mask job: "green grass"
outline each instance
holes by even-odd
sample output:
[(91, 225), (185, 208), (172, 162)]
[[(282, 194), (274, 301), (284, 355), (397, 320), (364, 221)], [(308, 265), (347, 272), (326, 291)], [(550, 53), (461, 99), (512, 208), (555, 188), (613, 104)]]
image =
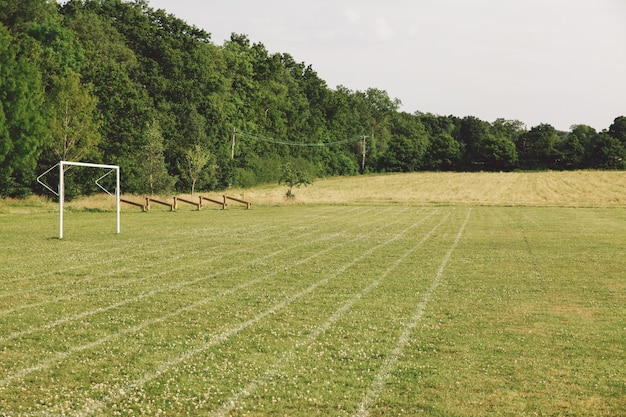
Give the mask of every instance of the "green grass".
[(405, 204), (317, 204), (218, 209), (140, 212), (126, 209), (122, 216), (122, 233), (116, 236), (113, 212), (74, 211), (66, 212), (64, 239), (58, 241), (58, 214), (44, 209), (0, 215), (0, 278), (0, 416), (53, 415), (325, 415), (532, 416), (536, 415), (607, 416), (626, 415), (626, 324), (626, 209), (622, 207), (586, 208), (475, 206), (428, 206)]

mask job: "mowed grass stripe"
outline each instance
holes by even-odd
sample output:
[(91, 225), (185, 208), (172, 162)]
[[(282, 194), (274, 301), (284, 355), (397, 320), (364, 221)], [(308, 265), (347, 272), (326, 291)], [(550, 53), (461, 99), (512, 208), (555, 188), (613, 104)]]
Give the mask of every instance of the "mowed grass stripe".
[[(150, 288), (153, 280), (158, 277), (169, 276), (176, 272), (185, 277), (188, 269), (203, 270), (203, 266), (217, 260), (211, 258), (178, 267), (161, 270), (146, 277), (137, 278), (131, 281), (139, 284), (137, 288), (140, 292), (135, 296), (124, 298), (117, 302), (101, 307), (85, 311), (69, 316), (62, 317), (55, 320), (25, 329), (6, 333), (0, 337), (0, 343), (40, 332), (45, 332), (64, 324), (74, 321), (84, 319), (97, 314), (101, 314), (145, 299), (160, 293), (169, 292), (202, 282), (220, 275), (233, 274), (249, 266), (306, 244), (306, 240), (290, 247), (274, 248), (269, 254), (239, 263), (233, 267), (231, 262), (227, 263), (226, 269), (216, 270), (209, 274), (205, 274), (190, 280), (178, 280), (172, 284), (165, 283), (148, 291), (144, 291), (146, 287)], [(25, 320), (28, 326), (33, 322), (41, 321), (45, 316), (38, 312), (33, 319)], [(271, 243), (276, 236), (265, 236), (271, 239), (254, 239), (253, 242), (266, 243)], [(299, 233), (299, 239), (305, 238), (310, 235), (316, 235), (314, 230), (307, 233)], [(114, 288), (110, 286), (99, 289), (104, 292), (109, 292)], [(86, 304), (78, 300), (76, 304), (80, 307)], [(104, 303), (114, 296), (105, 296)], [(180, 255), (178, 260), (185, 257)], [(94, 304), (93, 300), (88, 305)], [(271, 245), (267, 246), (272, 250)], [(230, 251), (229, 255), (234, 254)]]
[(298, 358), (299, 350), (305, 348), (316, 339), (319, 337), (350, 310), (356, 302), (360, 300), (378, 286), (391, 274), (396, 270), (399, 265), (403, 262), (427, 241), (438, 228), (449, 219), (449, 212), (413, 246), (408, 249), (403, 253), (389, 266), (385, 269), (383, 273), (372, 281), (346, 301), (337, 309), (332, 312), (328, 319), (319, 325), (303, 340), (299, 341), (290, 349), (282, 353), (263, 374), (250, 381), (247, 386), (241, 389), (225, 401), (219, 409), (214, 411), (213, 415), (220, 416), (225, 416), (236, 408), (240, 400), (247, 397), (261, 386), (267, 383), (267, 381), (274, 377), (284, 368), (290, 365), (290, 363)]
[[(83, 345), (73, 347), (66, 351), (35, 365), (20, 370), (1, 380), (0, 381), (0, 386), (5, 385), (17, 379), (21, 379), (33, 372), (40, 371), (81, 352), (92, 349), (122, 337), (140, 332), (148, 327), (171, 319), (184, 313), (201, 307), (216, 299), (225, 297), (235, 292), (256, 284), (274, 275), (270, 273), (245, 282), (237, 286), (221, 292), (212, 297), (202, 299), (202, 300), (187, 305), (167, 314), (143, 322), (139, 324), (122, 330), (116, 333), (110, 334), (93, 342)], [(340, 245), (336, 244), (312, 255), (293, 264), (295, 266), (305, 263), (316, 257), (321, 256)]]
[(467, 224), (470, 218), (471, 209), (468, 209), (466, 217), (458, 232), (452, 245), (445, 254), (440, 266), (430, 286), (418, 304), (415, 312), (400, 336), (396, 345), (390, 355), (386, 357), (370, 388), (359, 405), (355, 416), (363, 417), (369, 416), (371, 407), (373, 403), (379, 396), (386, 382), (394, 370), (397, 362), (409, 340), (414, 329), (422, 317), (429, 302), (434, 292), (440, 284), (441, 278), (451, 256), (458, 245)]
[[(137, 327), (132, 330), (139, 330), (139, 328)], [(153, 322), (157, 322), (162, 320), (156, 320)], [(182, 312), (182, 310), (178, 312), (178, 313)], [(367, 226), (367, 224), (363, 225), (366, 226)], [(94, 347), (92, 346), (87, 346), (90, 347)], [(141, 326), (139, 327), (143, 327), (145, 326)], [(233, 291), (228, 291), (231, 292)], [(187, 309), (182, 309), (185, 310)], [(64, 355), (59, 355), (62, 356)], [(28, 370), (31, 371), (33, 370)], [(258, 281), (257, 279), (256, 281)], [(147, 322), (146, 324), (148, 324)]]
[[(124, 215), (130, 226), (125, 225), (124, 233), (111, 240), (111, 233), (102, 234), (106, 243), (94, 243), (90, 240), (87, 249), (82, 236), (72, 241), (47, 240), (40, 250), (47, 255), (33, 262), (32, 254), (27, 258), (18, 258), (8, 254), (3, 264), (6, 274), (3, 273), (5, 289), (0, 297), (15, 293), (26, 286), (29, 291), (37, 291), (43, 278), (53, 275), (61, 281), (55, 280), (56, 285), (65, 285), (63, 278), (66, 273), (78, 274), (91, 272), (94, 268), (111, 263), (124, 263), (140, 256), (173, 254), (172, 246), (157, 243), (170, 240), (170, 236), (160, 233), (160, 228), (154, 228), (155, 224), (169, 220), (179, 213), (129, 213)], [(240, 226), (229, 224), (228, 230), (224, 228), (222, 223), (212, 223), (211, 227), (198, 227), (197, 223), (190, 228), (181, 227), (176, 234), (185, 234), (191, 237), (200, 236), (204, 239), (211, 238), (210, 242), (217, 244), (227, 235), (246, 236), (253, 232), (267, 233), (271, 230), (283, 229), (278, 225), (255, 225), (253, 230), (250, 225)], [(80, 213), (81, 227), (88, 231), (92, 226), (94, 213)], [(191, 245), (197, 245), (197, 241), (191, 238), (187, 240), (177, 240), (176, 249), (184, 253)], [(307, 224), (315, 224), (316, 218), (301, 218), (300, 225), (293, 223), (293, 229), (300, 227), (311, 227)], [(32, 244), (28, 241), (20, 248), (19, 253), (28, 253)], [(146, 252), (140, 249), (149, 246), (158, 246), (152, 251)], [(215, 222), (217, 215), (203, 220)], [(137, 224), (142, 224), (143, 230), (136, 229)], [(10, 278), (10, 274), (21, 275), (17, 278)], [(332, 215), (337, 209), (329, 210), (328, 215)], [(314, 215), (318, 217), (325, 215), (320, 212)], [(103, 251), (101, 246), (110, 247)], [(49, 222), (55, 222), (52, 217)], [(54, 255), (48, 252), (54, 250)], [(8, 284), (14, 284), (13, 288)]]
[[(345, 273), (351, 267), (370, 256), (381, 248), (390, 244), (404, 235), (422, 222), (418, 222), (407, 226), (393, 238), (369, 247), (358, 255), (342, 265), (336, 270), (323, 278), (313, 282), (310, 286), (286, 298), (267, 309), (260, 312), (235, 326), (229, 328), (218, 334), (213, 334), (207, 342), (188, 350), (183, 354), (160, 364), (156, 369), (148, 372), (135, 381), (108, 395), (102, 400), (86, 405), (77, 415), (88, 415), (101, 411), (110, 403), (126, 396), (137, 390), (141, 389), (144, 385), (199, 355), (246, 329), (254, 325), (296, 301), (309, 294), (338, 276)], [(373, 230), (363, 238), (376, 234), (379, 230)], [(390, 223), (397, 223), (402, 221), (401, 217)]]
[[(146, 266), (140, 263), (131, 268), (124, 266), (116, 269), (115, 265), (123, 265), (127, 262), (137, 260), (145, 262), (149, 260), (149, 270), (158, 270), (160, 266), (171, 264), (173, 255), (179, 263), (186, 258), (193, 259), (199, 255), (208, 253), (206, 248), (198, 249), (198, 242), (187, 241), (175, 248), (183, 254), (172, 255), (172, 249), (167, 245), (162, 245), (157, 249), (137, 252), (130, 256), (119, 258), (115, 257), (105, 259), (98, 263), (80, 267), (86, 269), (86, 273), (100, 266), (110, 266), (112, 269), (104, 268), (101, 273), (97, 274), (90, 273), (88, 277), (79, 279), (73, 277), (65, 278), (59, 282), (32, 287), (26, 287), (21, 291), (6, 290), (4, 298), (17, 298), (15, 307), (0, 311), (0, 316), (10, 314), (22, 309), (30, 309), (44, 305), (77, 298), (82, 295), (99, 291), (109, 291), (116, 287), (122, 287), (138, 281), (138, 278), (133, 278), (120, 282), (119, 277), (132, 276), (144, 276), (147, 270)], [(258, 240), (260, 235), (264, 236), (266, 240), (287, 238), (285, 231), (273, 227), (256, 230), (256, 235), (248, 234), (245, 239)], [(204, 258), (202, 262), (207, 263), (220, 259), (227, 255), (232, 255), (246, 251), (246, 248), (237, 248), (229, 252)], [(302, 229), (295, 228), (288, 231), (296, 236), (306, 235)], [(160, 275), (174, 272), (174, 270), (166, 270), (142, 279), (152, 279)], [(87, 284), (84, 290), (80, 291), (79, 284)], [(62, 295), (55, 296), (55, 289), (59, 290)], [(211, 242), (202, 242), (203, 246), (209, 246)], [(97, 286), (89, 286), (93, 281)], [(106, 277), (112, 277), (108, 280), (102, 280)], [(201, 268), (203, 264), (195, 264)], [(56, 271), (50, 273), (57, 275)], [(58, 273), (67, 272), (64, 270)], [(25, 298), (25, 294), (30, 296)], [(39, 317), (42, 313), (38, 312)]]
[[(0, 266), (0, 276), (5, 277), (5, 282), (10, 283), (14, 281), (32, 277), (33, 270), (38, 271), (48, 268), (53, 271), (57, 271), (57, 266), (65, 263), (67, 259), (78, 255), (77, 260), (96, 260), (99, 253), (106, 253), (116, 250), (115, 244), (108, 239), (98, 240), (89, 239), (89, 246), (94, 250), (90, 252), (84, 252), (80, 242), (70, 239), (59, 241), (58, 236), (59, 212), (46, 214), (34, 214), (28, 215), (29, 222), (14, 221), (5, 223), (2, 228), (4, 237), (11, 242), (10, 246), (4, 246), (0, 248), (5, 257), (5, 261)], [(115, 212), (110, 213), (88, 213), (89, 225), (84, 225), (93, 231), (94, 235), (104, 234), (101, 226), (104, 222), (108, 223), (106, 229), (106, 234), (115, 234)], [(33, 245), (40, 250), (36, 253), (32, 252)], [(79, 218), (84, 218), (86, 213), (78, 213)], [(130, 244), (126, 240), (124, 244)]]
[[(55, 230), (47, 237), (39, 228), (33, 233), (32, 224), (17, 222), (9, 223), (3, 233), (19, 235), (19, 239), (14, 239), (10, 247), (2, 248), (5, 255), (4, 261), (0, 266), (0, 274), (4, 279), (4, 285), (16, 284), (15, 288), (31, 285), (44, 277), (62, 274), (68, 272), (89, 270), (96, 266), (109, 261), (108, 254), (117, 256), (121, 263), (125, 260), (120, 258), (144, 247), (169, 238), (160, 233), (159, 224), (164, 221), (174, 220), (182, 223), (178, 233), (194, 236), (210, 236), (223, 240), (223, 233), (242, 235), (252, 231), (249, 225), (240, 226), (222, 222), (222, 218), (233, 215), (242, 216), (238, 211), (189, 213), (165, 213), (157, 211), (153, 213), (142, 213), (126, 212), (122, 213), (122, 233), (111, 240), (112, 231), (111, 226), (103, 228), (98, 224), (114, 222), (115, 213), (73, 213), (75, 225), (80, 230), (79, 234), (67, 237), (62, 242), (55, 238), (58, 233), (58, 214), (50, 214), (46, 217), (37, 216), (38, 222), (45, 223)], [(324, 216), (339, 212), (341, 208), (329, 206), (324, 211), (320, 210), (315, 216)], [(181, 216), (194, 216), (190, 229), (184, 226), (190, 222)], [(31, 252), (33, 245), (40, 249), (35, 257)], [(103, 237), (95, 241), (90, 234)], [(363, 210), (364, 208), (354, 207), (346, 210)], [(206, 221), (209, 225), (203, 225), (198, 221)], [(229, 224), (228, 229), (224, 229), (223, 224)], [(87, 241), (89, 250), (84, 249)], [(281, 228), (278, 224), (271, 228)], [(308, 220), (302, 218), (302, 224)], [(263, 224), (256, 227), (268, 227)], [(7, 291), (14, 288), (7, 286)], [(183, 244), (184, 240), (176, 243)], [(164, 250), (168, 246), (161, 246)]]
[[(122, 251), (118, 242), (112, 248), (110, 242), (94, 246), (90, 245), (90, 252), (84, 252), (81, 247), (80, 257), (76, 257), (76, 248), (64, 248), (64, 252), (58, 252), (54, 257), (47, 254), (47, 248), (39, 248), (45, 255), (34, 261), (31, 254), (29, 259), (8, 255), (3, 266), (4, 271), (0, 272), (5, 278), (6, 292), (1, 293), (0, 297), (5, 297), (11, 294), (31, 292), (46, 288), (39, 283), (46, 277), (54, 276), (62, 279), (64, 274), (74, 274), (78, 275), (82, 272), (87, 272), (91, 269), (107, 264), (109, 260), (108, 254), (116, 255), (121, 263), (134, 259), (150, 242), (136, 242), (132, 245), (125, 243)], [(28, 248), (22, 248), (21, 253), (28, 253)], [(34, 275), (32, 271), (40, 271)], [(66, 267), (69, 262), (73, 263)]]
[(626, 295), (622, 260), (614, 255), (626, 245), (626, 224), (623, 209), (490, 208), (476, 207), (465, 234), (448, 266), (444, 281), (411, 339), (407, 353), (401, 360), (372, 411), (372, 415), (525, 415), (582, 415), (609, 416), (626, 415), (626, 371), (620, 363), (626, 360), (624, 322)]
[[(185, 404), (187, 409), (198, 407), (203, 412), (213, 410), (231, 396), (230, 391), (239, 392), (252, 381), (258, 380), (258, 388), (240, 397), (231, 413), (235, 415), (293, 415), (350, 415), (346, 410), (355, 410), (373, 375), (372, 370), (377, 368), (387, 353), (393, 349), (394, 339), (419, 300), (418, 295), (426, 291), (439, 265), (432, 265), (429, 258), (442, 256), (442, 251), (448, 248), (460, 221), (449, 221), (434, 232), (424, 247), (398, 264), (397, 259), (408, 248), (412, 247), (425, 236), (442, 217), (438, 216), (427, 220), (419, 229), (384, 247), (368, 258), (361, 260), (347, 271), (305, 297), (285, 311), (276, 314), (273, 319), (256, 325), (190, 364), (185, 364), (173, 375), (154, 382), (145, 391), (152, 392), (156, 387), (163, 388), (167, 397), (177, 386), (192, 387), (206, 386), (207, 396)], [(310, 339), (307, 345), (297, 349), (297, 358), (265, 374), (267, 364), (273, 363), (282, 352), (290, 350), (317, 329), (339, 307), (394, 265), (395, 269), (378, 285), (366, 292), (326, 330), (322, 337)], [(211, 364), (231, 363), (218, 373), (211, 373)], [(459, 210), (443, 209), (443, 215), (454, 214)], [(157, 402), (158, 407), (165, 410), (168, 404), (164, 402)], [(195, 393), (189, 389), (186, 396), (191, 400)], [(389, 239), (390, 235), (382, 234), (379, 239)], [(248, 351), (245, 355), (238, 353), (242, 348)], [(410, 224), (408, 214), (403, 222)]]
[[(205, 387), (208, 396), (203, 397), (203, 388), (198, 391), (189, 390), (187, 396), (201, 396), (184, 404), (186, 409), (212, 410), (230, 396), (231, 391), (236, 392), (263, 373), (268, 365), (276, 361), (276, 357), (300, 342), (312, 332), (344, 302), (354, 297), (355, 292), (359, 292), (375, 277), (380, 276), (397, 258), (406, 245), (413, 246), (438, 220), (438, 216), (426, 220), (419, 229), (378, 250), (371, 256), (360, 260), (347, 271), (291, 305), (283, 311), (275, 313), (272, 318), (245, 330), (230, 340), (189, 362), (180, 365), (166, 376), (146, 386), (144, 392), (160, 391), (166, 399), (179, 386), (190, 387)], [(305, 404), (299, 404), (295, 396), (287, 396), (287, 387), (297, 381), (311, 369), (320, 369), (320, 363), (303, 364), (301, 356), (308, 357), (308, 349), (313, 342), (298, 350), (298, 360), (278, 369), (266, 379), (261, 379), (259, 392), (246, 401), (243, 396), (235, 414), (260, 412), (260, 408), (251, 408), (251, 404), (264, 404), (263, 414), (270, 415), (280, 413), (310, 415), (315, 410), (306, 411)], [(334, 339), (333, 344), (344, 337), (334, 332), (330, 338), (324, 337), (320, 342), (327, 346), (329, 339)], [(324, 383), (334, 380), (335, 374), (328, 373), (323, 376)], [(385, 233), (377, 233), (378, 242), (391, 237)], [(168, 405), (166, 401), (160, 402), (157, 397), (158, 407), (165, 410)], [(301, 382), (299, 391), (306, 396), (305, 387), (310, 387)], [(329, 357), (314, 357), (325, 365)], [(371, 295), (370, 299), (361, 303), (361, 308), (378, 295)], [(339, 393), (334, 392), (333, 396), (326, 399), (330, 404)], [(359, 254), (351, 249), (342, 257), (346, 259), (350, 253)], [(405, 214), (403, 224), (409, 224), (409, 217)], [(388, 314), (381, 311), (369, 310), (374, 314)], [(213, 374), (213, 364), (221, 369)], [(356, 319), (351, 317), (343, 321), (351, 322)], [(320, 408), (317, 413), (329, 414)], [(222, 363), (231, 365), (222, 369)], [(329, 407), (330, 414), (334, 414), (333, 408)], [(242, 349), (246, 350), (247, 354), (241, 355)], [(280, 408), (290, 404), (290, 409)], [(130, 397), (142, 396), (143, 392)], [(123, 406), (131, 406), (128, 401)]]
[[(44, 294), (44, 300), (36, 303), (24, 303), (12, 308), (1, 311), (0, 316), (9, 314), (24, 308), (30, 309), (50, 303), (68, 300), (74, 300), (78, 305), (85, 304), (78, 298), (82, 295), (113, 291), (118, 287), (123, 287), (131, 283), (139, 283), (140, 287), (150, 286), (152, 281), (156, 278), (170, 275), (176, 272), (183, 273), (185, 268), (195, 268), (202, 269), (204, 265), (214, 262), (227, 256), (236, 256), (241, 253), (250, 252), (246, 247), (236, 247), (213, 257), (205, 257), (186, 266), (166, 269), (159, 269), (160, 265), (170, 265), (174, 257), (177, 263), (189, 258), (193, 260), (196, 255), (203, 254), (206, 249), (196, 249), (199, 243), (198, 241), (183, 240), (180, 245), (176, 245), (176, 250), (172, 256), (172, 247), (168, 245), (163, 246), (156, 252), (164, 256), (158, 256), (153, 261), (146, 252), (136, 256), (141, 259), (150, 259), (150, 270), (139, 264), (134, 271), (125, 267), (112, 273), (107, 271), (88, 279), (89, 282), (96, 281), (96, 287), (89, 287), (82, 292), (77, 290), (75, 281), (69, 279), (61, 285), (69, 294), (57, 297), (49, 294)], [(311, 223), (300, 226), (295, 225), (288, 229), (281, 228), (277, 233), (271, 234), (267, 233), (269, 229), (263, 227), (251, 234), (238, 235), (238, 244), (248, 240), (253, 243), (257, 249), (265, 246), (271, 245), (274, 240), (291, 240), (289, 236), (300, 239), (317, 233), (309, 224), (315, 224), (315, 219), (307, 219)], [(31, 320), (23, 320), (30, 323), (45, 320), (46, 316), (45, 311), (38, 310), (30, 312), (35, 317)], [(123, 276), (134, 275), (134, 279), (119, 281), (118, 273)], [(111, 280), (102, 283), (99, 279), (106, 276), (112, 276)], [(6, 335), (0, 337), (0, 341), (12, 338)], [(119, 263), (113, 258), (108, 261), (113, 264)], [(91, 299), (91, 305), (100, 301)], [(364, 214), (373, 209), (369, 208), (364, 210)], [(67, 304), (63, 307), (67, 310)]]
[[(44, 321), (47, 317), (46, 311), (41, 309), (34, 309), (50, 304), (54, 304), (64, 301), (72, 301), (64, 304), (64, 310), (68, 310), (68, 305), (75, 304), (80, 307), (84, 306), (87, 300), (80, 298), (86, 295), (92, 296), (101, 293), (105, 300), (113, 297), (109, 294), (124, 289), (126, 292), (132, 283), (140, 290), (153, 284), (154, 279), (176, 273), (185, 273), (186, 266), (171, 268), (161, 268), (162, 265), (169, 265), (173, 261), (167, 257), (163, 257), (159, 260), (150, 262), (150, 270), (155, 269), (160, 272), (152, 272), (148, 275), (145, 274), (145, 267), (139, 266), (134, 269), (122, 268), (107, 272), (81, 281), (81, 283), (88, 284), (94, 281), (97, 285), (88, 287), (82, 291), (75, 286), (76, 282), (67, 282), (62, 285), (58, 284), (54, 287), (62, 287), (64, 295), (58, 296), (44, 294), (44, 300), (28, 304), (21, 304), (16, 307), (0, 311), (0, 316), (5, 316), (25, 309), (30, 310), (25, 314), (33, 316), (22, 321), (31, 325), (39, 320)], [(193, 262), (194, 267), (199, 268), (223, 258), (227, 255), (231, 256), (246, 252), (245, 248), (218, 255), (203, 258), (202, 262)], [(178, 255), (176, 261), (183, 262), (188, 259), (193, 260), (202, 251), (196, 250), (185, 250), (182, 255)], [(49, 329), (61, 323), (92, 314), (88, 311), (69, 319), (63, 318), (48, 324), (44, 324), (42, 329)], [(0, 337), (0, 342), (31, 333), (37, 329), (11, 333)], [(110, 308), (101, 309), (99, 313), (128, 303), (124, 300)], [(270, 238), (284, 237), (283, 233), (275, 235), (265, 235)], [(120, 281), (119, 277), (134, 276), (135, 278)], [(100, 300), (91, 299), (88, 304), (98, 304)], [(140, 258), (144, 259), (149, 254), (141, 254)], [(112, 277), (109, 281), (101, 281), (106, 277)], [(307, 233), (301, 234), (306, 237)], [(159, 252), (163, 252), (162, 248)]]
[[(266, 380), (262, 380), (257, 391), (241, 399), (231, 414), (270, 415), (350, 415), (354, 412), (374, 377), (376, 371), (395, 346), (395, 341), (413, 312), (420, 299), (430, 286), (444, 253), (450, 246), (465, 214), (465, 210), (451, 209), (454, 221), (448, 221), (433, 233), (424, 246), (396, 266), (393, 273), (388, 275), (383, 282), (364, 295), (319, 338), (311, 341), (307, 346), (298, 350), (298, 359), (280, 368)], [(340, 305), (354, 296), (354, 292), (366, 285), (372, 279), (383, 274), (407, 248), (412, 247), (437, 221), (427, 221), (429, 227), (410, 239), (401, 239), (379, 251), (372, 257), (356, 265), (347, 273), (315, 292), (318, 297), (308, 297), (307, 304), (300, 314), (323, 314), (324, 318), (333, 313), (327, 306)], [(259, 337), (274, 330), (272, 326), (254, 332)], [(232, 350), (237, 350), (241, 344), (234, 341), (228, 347)], [(232, 384), (221, 382), (221, 386), (233, 390)], [(251, 338), (250, 331), (239, 338)], [(233, 371), (240, 374), (239, 366)], [(186, 386), (188, 381), (184, 379), (182, 385)], [(283, 320), (287, 320), (287, 315), (283, 314)], [(222, 360), (222, 356), (218, 356), (217, 361)]]
[[(88, 316), (100, 313), (127, 303), (137, 301), (137, 299), (126, 300), (107, 307), (89, 311), (76, 316), (62, 319), (53, 323), (49, 323), (46, 327), (4, 337), (4, 339), (22, 337), (37, 331), (46, 331), (74, 320), (83, 319)], [(246, 281), (242, 284), (229, 289), (218, 294), (191, 305), (197, 307), (217, 298), (225, 296), (248, 286), (259, 282), (275, 274), (268, 274), (263, 277)], [(5, 378), (2, 382), (6, 383), (19, 377), (22, 377), (34, 371), (42, 369), (63, 359), (69, 355), (65, 352), (60, 354), (53, 360), (46, 361), (44, 366), (40, 364), (38, 365), (29, 367), (21, 371), (10, 377)], [(116, 337), (125, 334), (142, 329), (151, 323), (158, 323), (166, 318), (170, 318), (190, 309), (188, 305), (171, 314), (147, 321), (140, 325), (133, 326), (128, 330), (117, 334)], [(90, 349), (112, 339), (109, 335), (97, 341), (88, 343), (69, 350), (70, 354), (82, 351), (86, 349)], [(372, 231), (370, 229), (362, 238), (369, 237), (373, 233), (389, 226), (389, 222), (381, 221), (381, 218), (374, 218), (373, 222), (368, 223), (358, 222), (362, 227), (367, 228), (377, 223), (385, 223)], [(310, 261), (312, 259), (340, 246), (344, 243), (342, 241), (334, 244), (312, 256), (302, 261), (295, 262), (294, 266)], [(318, 243), (334, 239), (339, 236), (347, 223), (343, 223), (339, 231), (333, 235), (328, 235), (328, 231), (321, 235), (316, 239)], [(222, 271), (213, 275), (212, 277), (229, 273), (236, 272), (250, 266), (250, 264), (233, 267), (226, 271)], [(308, 245), (310, 241), (304, 240), (288, 248), (281, 249), (281, 252)], [(66, 333), (57, 329), (49, 338), (62, 337)], [(275, 252), (265, 256), (266, 259), (276, 256), (278, 252)], [(202, 277), (203, 280), (211, 277)], [(153, 290), (150, 295), (157, 291)], [(146, 295), (144, 294), (141, 298), (143, 299)], [(179, 284), (178, 287), (185, 284)], [(252, 263), (259, 261), (255, 260)]]
[[(109, 240), (106, 246), (115, 245), (114, 247), (104, 251), (90, 245), (86, 248), (55, 248), (61, 252), (54, 260), (59, 265), (43, 260), (40, 265), (29, 263), (28, 276), (9, 280), (7, 284), (13, 284), (14, 288), (7, 286), (5, 291), (0, 297), (5, 297), (9, 295), (25, 294), (55, 288), (69, 283), (73, 284), (98, 277), (91, 276), (92, 271), (102, 266), (122, 265), (142, 257), (150, 259), (166, 259), (173, 254), (172, 247), (166, 244), (158, 244), (166, 238), (152, 236), (147, 239), (121, 242)], [(176, 248), (185, 254), (190, 247), (197, 246), (198, 243), (191, 240), (179, 242)], [(24, 263), (18, 260), (8, 259), (11, 269), (23, 273), (19, 269)], [(278, 226), (255, 228), (258, 233), (269, 233), (277, 230)], [(44, 278), (52, 276), (52, 282), (48, 283)], [(214, 237), (216, 245), (221, 237)], [(78, 278), (85, 275), (91, 275), (86, 278), (80, 279)], [(241, 233), (242, 231), (235, 230), (231, 233)], [(246, 234), (253, 231), (245, 229)], [(107, 275), (114, 271), (108, 270)], [(66, 242), (59, 242), (63, 246)], [(32, 271), (44, 271), (35, 273)]]

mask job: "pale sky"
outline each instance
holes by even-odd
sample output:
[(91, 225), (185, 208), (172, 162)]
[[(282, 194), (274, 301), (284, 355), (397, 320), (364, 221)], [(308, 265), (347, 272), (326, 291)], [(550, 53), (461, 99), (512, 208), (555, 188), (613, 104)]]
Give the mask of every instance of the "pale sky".
[(214, 44), (222, 45), (232, 32), (247, 35), (252, 43), (263, 43), (270, 53), (289, 53), (297, 61), (310, 65), (332, 90), (341, 85), (352, 90), (381, 89), (402, 102), (401, 110), (411, 113), (418, 111), (462, 117), (470, 115), (491, 122), (500, 117), (523, 121), (529, 128), (544, 122), (566, 132), (573, 124), (587, 124), (599, 130), (608, 128), (616, 116), (626, 115), (626, 0), (276, 0), (236, 0), (220, 1), (198, 0), (148, 0), (150, 7), (166, 11), (210, 33)]

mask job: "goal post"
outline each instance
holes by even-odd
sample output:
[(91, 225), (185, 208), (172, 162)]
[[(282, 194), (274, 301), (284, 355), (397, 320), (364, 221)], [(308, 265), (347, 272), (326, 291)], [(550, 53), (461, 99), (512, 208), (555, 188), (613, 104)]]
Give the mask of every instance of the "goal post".
[[(99, 181), (114, 171), (116, 178), (116, 183), (114, 195), (116, 200), (116, 233), (120, 234), (120, 219), (121, 203), (120, 199), (121, 195), (120, 186), (120, 169), (118, 165), (113, 165), (90, 163), (82, 162), (60, 161), (58, 164), (49, 169), (38, 177), (37, 181), (53, 193), (59, 197), (59, 202), (60, 206), (59, 211), (59, 239), (63, 239), (63, 229), (64, 211), (65, 195), (64, 172), (66, 167), (71, 166), (75, 166), (93, 168), (107, 169), (110, 171), (96, 180), (96, 185), (108, 194), (113, 195), (101, 185), (100, 186)], [(58, 192), (55, 191), (40, 179), (57, 166), (59, 167), (59, 177)]]

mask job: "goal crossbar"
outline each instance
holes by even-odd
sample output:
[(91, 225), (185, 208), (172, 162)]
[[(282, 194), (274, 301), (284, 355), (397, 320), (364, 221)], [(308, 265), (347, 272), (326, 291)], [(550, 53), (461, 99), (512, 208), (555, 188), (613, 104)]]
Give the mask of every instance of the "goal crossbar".
[[(121, 209), (120, 194), (120, 168), (116, 165), (99, 164), (93, 163), (65, 161), (61, 161), (46, 171), (37, 178), (37, 181), (53, 193), (59, 197), (60, 208), (59, 227), (59, 239), (63, 239), (63, 220), (65, 196), (64, 173), (66, 166), (75, 166), (93, 168), (108, 169), (108, 172), (96, 180), (96, 185), (108, 194), (113, 195), (98, 182), (113, 172), (116, 172), (116, 185), (114, 194), (116, 201), (116, 215), (117, 219), (116, 232), (120, 234), (120, 213)], [(57, 166), (59, 167), (59, 177), (58, 192), (55, 191), (40, 179)]]

